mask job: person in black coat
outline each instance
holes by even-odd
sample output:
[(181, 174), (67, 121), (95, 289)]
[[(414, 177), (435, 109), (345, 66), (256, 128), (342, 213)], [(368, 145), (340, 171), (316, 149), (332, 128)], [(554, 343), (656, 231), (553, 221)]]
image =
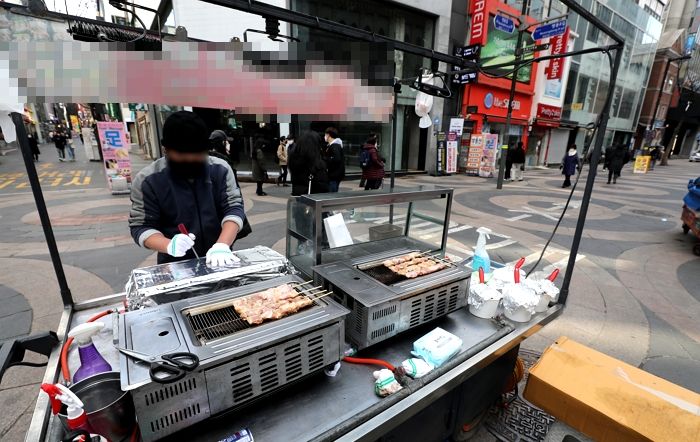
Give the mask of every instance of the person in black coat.
[(511, 158), (512, 162), (512, 166), (511, 177), (513, 181), (523, 181), (523, 172), (525, 160), (525, 150), (522, 142), (518, 142), (514, 150), (513, 150)]
[(562, 188), (567, 188), (571, 186), (571, 176), (575, 174), (577, 169), (579, 168), (579, 158), (577, 152), (576, 145), (572, 144), (567, 152), (564, 156), (560, 167), (565, 178)]
[(511, 170), (513, 163), (513, 156), (514, 148), (515, 148), (512, 144), (508, 144), (508, 148), (506, 151), (506, 165), (504, 179), (507, 181), (511, 180)]
[(620, 177), (622, 168), (630, 159), (630, 155), (626, 148), (623, 145), (619, 144), (606, 150), (605, 163), (608, 169), (608, 177), (607, 184), (611, 183), (616, 184), (618, 178)]
[(320, 136), (314, 132), (304, 132), (297, 139), (293, 151), (288, 153), (288, 167), (291, 174), (292, 190), (292, 195), (297, 196), (310, 193), (324, 193), (328, 192), (328, 176), (325, 162), (321, 156), (321, 150), (323, 142)]
[(35, 162), (39, 161), (40, 150), (39, 149), (38, 142), (35, 134), (31, 132), (27, 135), (32, 154)]

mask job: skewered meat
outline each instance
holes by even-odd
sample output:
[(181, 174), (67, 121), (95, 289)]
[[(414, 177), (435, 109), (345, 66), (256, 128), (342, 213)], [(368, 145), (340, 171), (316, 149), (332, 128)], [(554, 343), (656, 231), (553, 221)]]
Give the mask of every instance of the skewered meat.
[(294, 288), (286, 284), (242, 297), (234, 299), (232, 302), (234, 308), (239, 315), (243, 319), (251, 325), (259, 324), (266, 320), (279, 319), (296, 312), (301, 309), (312, 305), (313, 301), (308, 297), (304, 295), (300, 295)]
[(386, 260), (382, 263), (387, 267), (389, 267), (397, 265), (405, 262), (410, 261), (420, 256), (420, 253), (417, 252), (414, 252), (394, 258)]
[(399, 274), (408, 278), (414, 278), (436, 272), (447, 267), (447, 264), (442, 262), (437, 262), (430, 259), (426, 259), (414, 264), (410, 262), (408, 266), (400, 267), (390, 267), (391, 270)]

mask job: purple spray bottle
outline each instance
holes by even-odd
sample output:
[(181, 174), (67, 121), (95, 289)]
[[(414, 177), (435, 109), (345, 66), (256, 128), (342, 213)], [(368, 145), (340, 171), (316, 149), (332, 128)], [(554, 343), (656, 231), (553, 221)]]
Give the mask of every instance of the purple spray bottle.
[(74, 338), (79, 347), (79, 355), (81, 363), (80, 367), (75, 373), (73, 377), (73, 382), (76, 383), (88, 377), (105, 372), (112, 371), (111, 365), (103, 358), (96, 348), (91, 337), (98, 333), (105, 325), (101, 322), (88, 322), (80, 325), (70, 330), (68, 336)]

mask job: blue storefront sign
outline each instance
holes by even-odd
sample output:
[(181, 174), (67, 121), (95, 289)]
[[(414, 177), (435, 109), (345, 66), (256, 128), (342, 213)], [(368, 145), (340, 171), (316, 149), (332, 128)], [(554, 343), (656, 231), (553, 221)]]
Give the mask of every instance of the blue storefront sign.
[(513, 33), (515, 29), (515, 25), (514, 20), (509, 17), (502, 15), (494, 15), (494, 26), (497, 30), (508, 33)]

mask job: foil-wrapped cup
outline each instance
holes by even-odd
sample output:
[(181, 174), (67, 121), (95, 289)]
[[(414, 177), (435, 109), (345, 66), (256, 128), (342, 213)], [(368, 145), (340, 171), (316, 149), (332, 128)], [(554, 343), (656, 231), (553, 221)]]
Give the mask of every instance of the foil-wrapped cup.
[[(491, 277), (487, 284), (501, 291), (507, 284), (514, 283), (514, 266), (505, 266), (505, 267), (494, 269)], [(520, 270), (521, 280), (525, 280), (525, 272), (522, 270)]]
[(488, 319), (496, 316), (499, 304), (502, 297), (502, 293), (491, 285), (478, 283), (470, 286), (469, 294), (468, 298), (469, 310), (475, 316)]
[(503, 290), (503, 297), (502, 301), (505, 315), (510, 319), (519, 322), (528, 322), (530, 319), (540, 301), (540, 298), (535, 291), (523, 284), (512, 283), (505, 286)]

